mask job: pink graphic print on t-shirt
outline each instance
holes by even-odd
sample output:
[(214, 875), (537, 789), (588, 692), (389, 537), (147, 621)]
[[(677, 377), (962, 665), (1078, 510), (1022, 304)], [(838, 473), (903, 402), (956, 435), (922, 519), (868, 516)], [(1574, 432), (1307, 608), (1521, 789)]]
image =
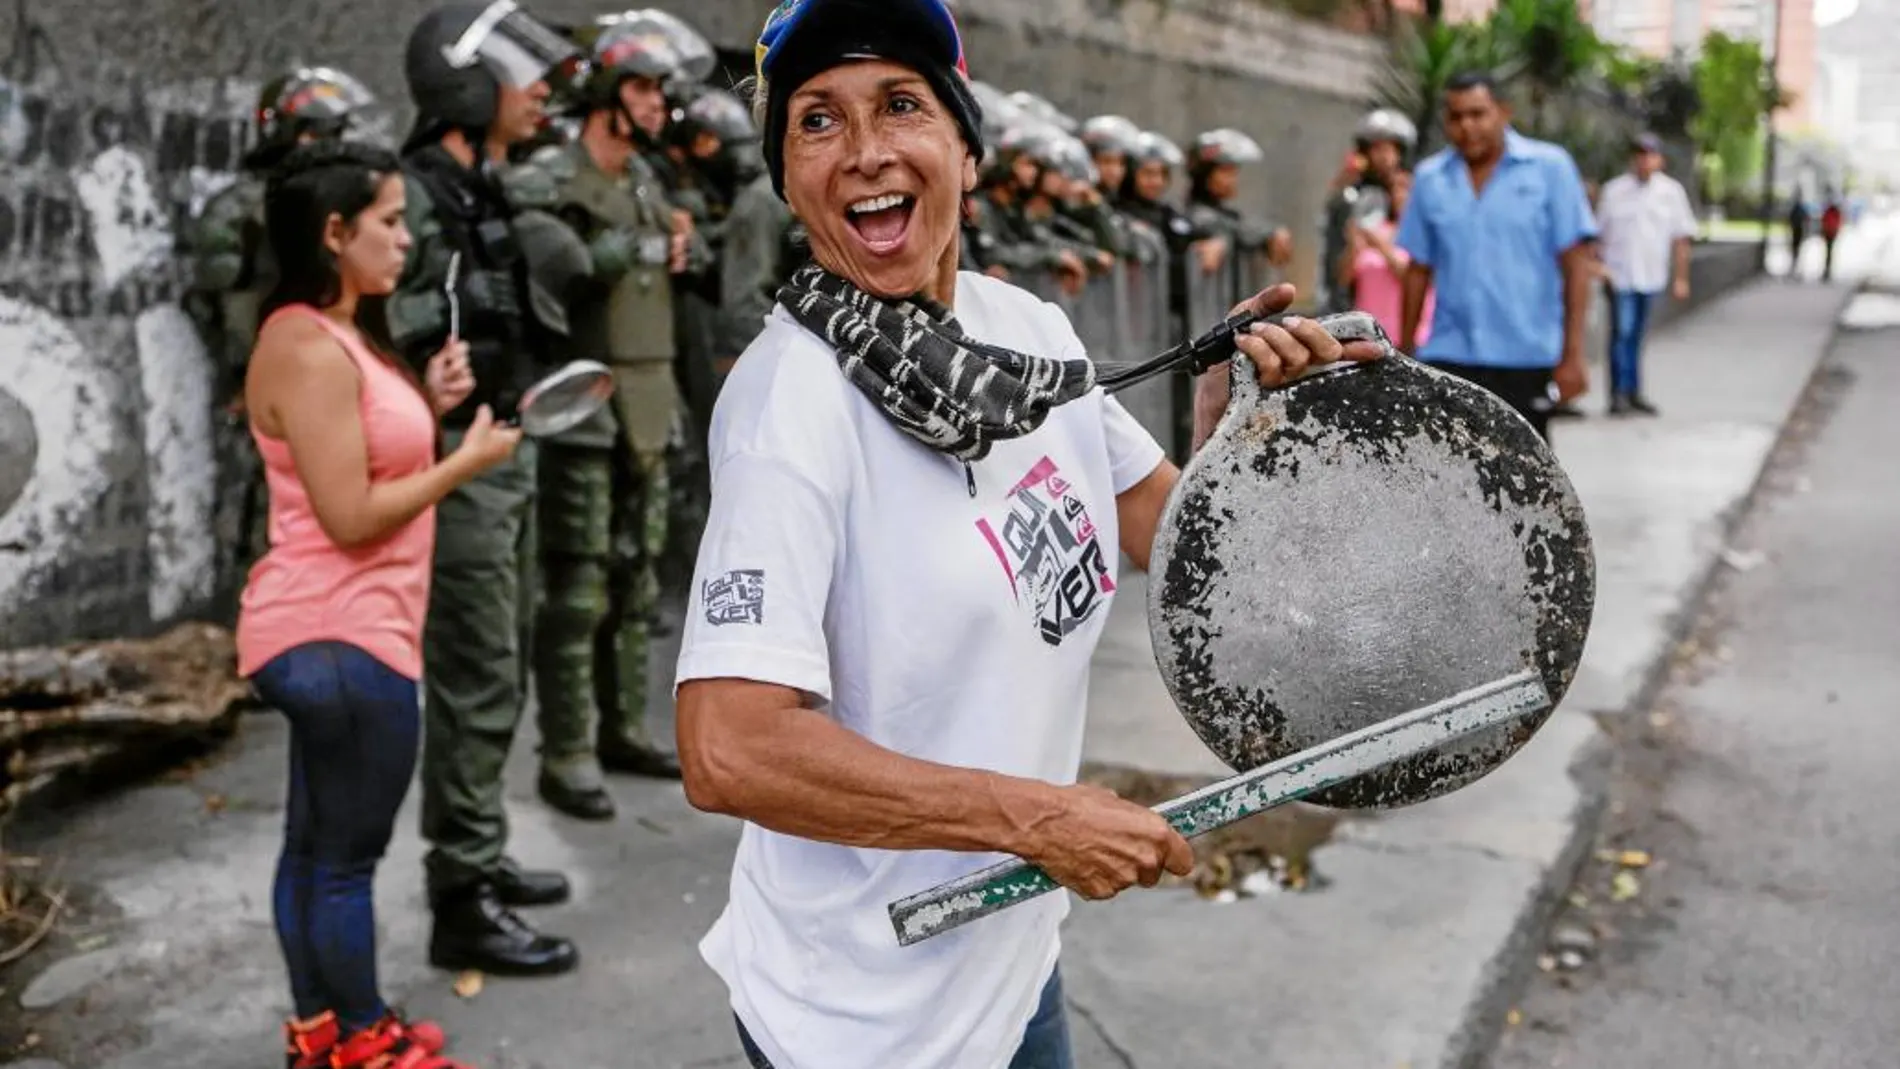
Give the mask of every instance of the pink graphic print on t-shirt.
[(996, 527), (987, 517), (975, 523), (1005, 571), (1017, 603), (1028, 607), (1044, 641), (1054, 646), (1093, 616), (1116, 589), (1098, 533), (1085, 505), (1051, 459), (1045, 456), (1007, 494), (1008, 511)]

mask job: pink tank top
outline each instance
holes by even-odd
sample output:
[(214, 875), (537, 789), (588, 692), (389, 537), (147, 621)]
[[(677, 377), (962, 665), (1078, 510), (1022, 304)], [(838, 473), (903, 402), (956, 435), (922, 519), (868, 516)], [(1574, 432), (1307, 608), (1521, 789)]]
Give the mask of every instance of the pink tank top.
[[(252, 433), (264, 465), (269, 497), (269, 550), (252, 568), (242, 595), (235, 639), (241, 676), (250, 676), (278, 655), (306, 642), (337, 641), (355, 644), (407, 678), (422, 678), (421, 634), (428, 601), (436, 522), (433, 506), (379, 542), (344, 550), (324, 533), (296, 469), (288, 442), (262, 434), (253, 424)], [(436, 419), (429, 405), (408, 379), (347, 331), (309, 305), (293, 305), (272, 314), (264, 329), (287, 315), (307, 316), (335, 337), (356, 364), (360, 377), (359, 411), (364, 430), (371, 482), (383, 482), (422, 472), (435, 462)]]
[[(1369, 245), (1361, 250), (1354, 262), (1355, 276), (1355, 302), (1358, 309), (1369, 313), (1379, 322), (1395, 345), (1400, 341), (1403, 310), (1403, 286), (1401, 277), (1394, 271), (1377, 249)], [(1421, 348), (1430, 338), (1435, 308), (1435, 290), (1427, 290), (1415, 341)], [(1397, 229), (1396, 225), (1386, 222), (1378, 225), (1388, 239), (1393, 239)], [(1401, 249), (1401, 259), (1407, 258)]]

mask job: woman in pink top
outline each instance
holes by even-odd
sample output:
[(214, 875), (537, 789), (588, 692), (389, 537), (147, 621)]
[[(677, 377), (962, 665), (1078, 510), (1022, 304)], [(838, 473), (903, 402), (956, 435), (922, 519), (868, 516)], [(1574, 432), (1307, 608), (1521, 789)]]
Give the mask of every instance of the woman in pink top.
[[(1394, 340), (1400, 337), (1402, 313), (1402, 280), (1410, 257), (1395, 241), (1399, 221), (1409, 201), (1412, 179), (1408, 172), (1396, 171), (1388, 181), (1388, 211), (1386, 217), (1372, 222), (1353, 221), (1348, 228), (1349, 255), (1342, 260), (1340, 282), (1353, 288), (1356, 308), (1371, 314)], [(1423, 345), (1430, 335), (1434, 306), (1434, 294), (1428, 291), (1417, 335), (1418, 344)]]
[(297, 1014), (286, 1027), (286, 1063), (293, 1068), (444, 1069), (442, 1032), (427, 1022), (404, 1022), (382, 1002), (377, 985), (372, 880), (412, 777), (419, 735), (420, 644), (434, 541), (434, 507), (449, 491), (509, 457), (521, 432), (496, 425), (484, 408), (455, 453), (437, 461), (437, 417), (462, 402), (473, 388), (465, 346), (454, 342), (434, 357), (418, 382), (379, 334), (380, 300), (395, 288), (411, 240), (403, 222), (404, 187), (396, 158), (381, 150), (342, 142), (298, 148), (271, 178), (266, 199), (266, 230), (280, 270), (247, 373), (244, 397), (270, 489), (270, 549), (251, 570), (236, 627), (239, 669), (292, 726), (285, 837), (274, 881), (273, 908)]

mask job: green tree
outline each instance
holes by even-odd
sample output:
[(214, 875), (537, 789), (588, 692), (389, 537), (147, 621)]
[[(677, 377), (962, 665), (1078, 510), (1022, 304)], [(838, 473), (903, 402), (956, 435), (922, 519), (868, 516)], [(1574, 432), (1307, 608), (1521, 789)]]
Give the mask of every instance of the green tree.
[(1401, 34), (1391, 63), (1384, 74), (1378, 93), (1381, 103), (1410, 115), (1420, 132), (1421, 152), (1430, 152), (1441, 136), (1438, 110), (1446, 83), (1457, 74), (1473, 70), (1499, 71), (1506, 59), (1486, 22), (1447, 23), (1439, 21), (1414, 24)]
[(1557, 102), (1583, 84), (1599, 80), (1614, 53), (1582, 16), (1575, 0), (1501, 0), (1488, 22), (1497, 49), (1507, 57), (1512, 79), (1520, 85), (1526, 108), (1522, 120), (1528, 131), (1540, 136), (1553, 136), (1566, 120), (1554, 113)]
[(1699, 152), (1715, 166), (1704, 166), (1710, 176), (1718, 181), (1723, 190), (1710, 190), (1717, 195), (1742, 188), (1760, 175), (1764, 153), (1765, 119), (1772, 108), (1787, 105), (1789, 97), (1774, 80), (1758, 42), (1734, 39), (1716, 30), (1706, 35), (1691, 74), (1697, 100), (1697, 110), (1687, 126)]

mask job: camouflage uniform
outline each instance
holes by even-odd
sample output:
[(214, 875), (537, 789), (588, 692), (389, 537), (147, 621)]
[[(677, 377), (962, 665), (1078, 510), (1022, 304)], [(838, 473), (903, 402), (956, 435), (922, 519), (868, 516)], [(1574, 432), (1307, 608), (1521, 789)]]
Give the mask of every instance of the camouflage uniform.
[(256, 109), (256, 144), (235, 182), (211, 198), (184, 228), (180, 249), (192, 266), (192, 280), (183, 303), (212, 355), (217, 374), (214, 421), (219, 469), (214, 528), (221, 553), (216, 563), (218, 588), (225, 595), (236, 594), (251, 563), (268, 549), (268, 497), (261, 464), (242, 407), (248, 362), (261, 322), (261, 309), (276, 281), (276, 264), (264, 232), (265, 172), (301, 142), (342, 136), (362, 111), (376, 104), (373, 95), (351, 76), (331, 68), (307, 67), (284, 72), (261, 87)]
[(777, 294), (803, 257), (792, 241), (795, 220), (790, 210), (774, 190), (769, 175), (760, 175), (738, 193), (726, 222), (724, 260), (721, 273), (721, 327), (718, 352), (735, 355), (742, 353), (762, 329), (763, 322), (777, 301)]
[(676, 776), (678, 766), (650, 740), (645, 725), (649, 687), (648, 628), (658, 597), (656, 562), (666, 536), (668, 512), (666, 448), (677, 419), (680, 398), (674, 377), (675, 327), (669, 264), (672, 232), (671, 210), (654, 175), (637, 156), (626, 175), (603, 172), (583, 146), (562, 148), (557, 213), (586, 246), (591, 267), (568, 292), (573, 356), (605, 361), (616, 372), (615, 402), (594, 419), (547, 444), (542, 463), (539, 521), (545, 592), (534, 657), (543, 741), (543, 793), (556, 802), (599, 789), (601, 768)]
[(248, 363), (259, 326), (261, 306), (274, 282), (275, 265), (263, 232), (264, 181), (260, 175), (246, 173), (206, 203), (201, 213), (187, 225), (182, 246), (192, 266), (193, 282), (184, 302), (212, 356), (216, 373), (214, 422), (219, 466), (214, 526), (220, 551), (216, 565), (219, 590), (232, 591), (241, 586), (248, 566), (268, 549), (268, 495), (261, 465), (242, 407)]

